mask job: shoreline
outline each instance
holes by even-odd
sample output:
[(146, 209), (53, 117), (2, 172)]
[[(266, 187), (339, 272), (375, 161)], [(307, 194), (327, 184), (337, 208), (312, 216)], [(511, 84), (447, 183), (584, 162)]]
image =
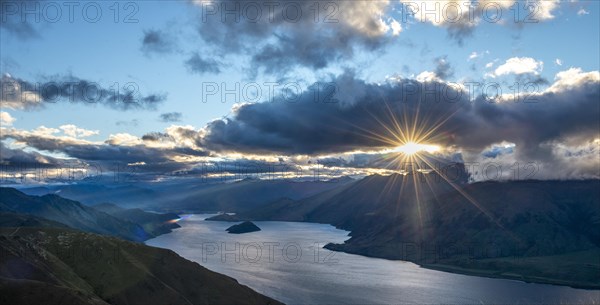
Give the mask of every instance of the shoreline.
[(422, 268), (444, 272), (464, 275), (498, 279), (513, 280), (531, 284), (540, 284), (557, 286), (592, 291), (600, 291), (600, 284), (581, 282), (576, 282), (565, 280), (554, 279), (545, 277), (523, 275), (514, 273), (507, 271), (500, 273), (500, 271), (483, 269), (467, 268), (441, 263), (422, 263), (415, 261), (397, 259), (393, 259), (381, 256), (375, 256), (369, 255), (356, 251), (349, 251), (343, 247), (347, 244), (331, 244), (331, 243), (324, 246), (325, 249), (372, 258), (386, 259), (392, 261), (400, 261), (413, 263)]
[[(525, 283), (550, 285), (562, 287), (566, 287), (591, 291), (600, 290), (600, 284), (580, 282), (576, 282), (535, 276), (528, 276), (512, 273), (508, 271), (501, 273), (499, 271), (482, 269), (465, 268), (449, 264), (439, 263), (435, 264), (425, 263), (421, 263), (414, 261), (395, 259), (379, 256), (367, 255), (363, 253), (354, 251), (349, 251), (343, 247), (348, 244), (338, 244), (328, 243), (323, 248), (333, 251), (363, 256), (363, 257), (383, 259), (394, 261), (412, 262), (422, 268), (444, 272), (472, 276), (519, 281)], [(211, 220), (206, 217), (205, 221), (237, 222), (242, 220), (231, 221), (221, 220)], [(328, 223), (323, 223), (303, 221), (288, 221), (292, 222), (326, 224)], [(334, 226), (337, 229), (347, 231), (348, 230)], [(267, 220), (251, 220), (254, 221), (269, 221)], [(208, 214), (206, 213), (193, 213), (196, 214)]]
[(577, 284), (567, 281), (563, 281), (540, 277), (533, 277), (507, 273), (498, 274), (493, 271), (488, 271), (476, 269), (467, 269), (450, 265), (438, 264), (422, 264), (414, 263), (422, 267), (427, 269), (456, 274), (498, 279), (513, 280), (530, 284), (539, 284), (573, 288), (591, 291), (596, 291), (600, 292), (600, 285)]

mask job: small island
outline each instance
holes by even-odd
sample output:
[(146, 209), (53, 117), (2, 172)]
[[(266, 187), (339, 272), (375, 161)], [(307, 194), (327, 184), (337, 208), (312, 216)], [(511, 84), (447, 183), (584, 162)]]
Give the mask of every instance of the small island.
[(261, 229), (253, 223), (249, 221), (246, 221), (239, 224), (234, 225), (226, 229), (227, 232), (231, 234), (237, 234), (248, 233), (258, 231), (262, 230)]

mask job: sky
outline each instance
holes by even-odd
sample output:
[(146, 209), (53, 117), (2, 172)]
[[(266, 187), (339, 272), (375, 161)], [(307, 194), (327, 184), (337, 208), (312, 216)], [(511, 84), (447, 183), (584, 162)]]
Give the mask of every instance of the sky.
[[(211, 172), (264, 171), (283, 165), (290, 175), (309, 176), (316, 168), (328, 178), (405, 171), (405, 163), (415, 162), (426, 168), (458, 163), (466, 166), (474, 181), (494, 179), (566, 179), (599, 178), (600, 162), (600, 4), (595, 1), (410, 1), (406, 0), (332, 1), (146, 1), (132, 2), (0, 1), (0, 71), (2, 79), (0, 146), (3, 177), (10, 180), (41, 166), (57, 170), (71, 164), (90, 175), (90, 166), (108, 172), (122, 168), (150, 179), (193, 177)], [(422, 145), (416, 155), (406, 152), (406, 143)]]

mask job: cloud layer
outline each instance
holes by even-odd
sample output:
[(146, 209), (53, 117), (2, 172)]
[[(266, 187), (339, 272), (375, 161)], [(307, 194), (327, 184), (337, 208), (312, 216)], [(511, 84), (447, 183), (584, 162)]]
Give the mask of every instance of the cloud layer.
[(0, 100), (2, 107), (13, 109), (24, 109), (29, 110), (39, 108), (59, 102), (68, 102), (92, 105), (102, 105), (120, 110), (147, 109), (153, 110), (166, 99), (166, 94), (156, 94), (142, 95), (137, 84), (132, 82), (109, 88), (103, 86), (97, 83), (73, 76), (55, 77), (38, 82), (31, 82), (5, 74), (0, 80), (1, 95)]

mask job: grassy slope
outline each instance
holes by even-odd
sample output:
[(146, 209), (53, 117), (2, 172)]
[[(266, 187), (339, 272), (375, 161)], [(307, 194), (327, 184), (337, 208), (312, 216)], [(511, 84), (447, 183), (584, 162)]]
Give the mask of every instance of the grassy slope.
[(169, 250), (155, 248), (114, 238), (64, 229), (52, 228), (1, 228), (0, 233), (0, 303), (7, 304), (117, 304), (277, 304), (277, 302), (255, 292), (249, 288), (240, 284), (234, 279), (211, 271), (197, 264), (186, 260)]

